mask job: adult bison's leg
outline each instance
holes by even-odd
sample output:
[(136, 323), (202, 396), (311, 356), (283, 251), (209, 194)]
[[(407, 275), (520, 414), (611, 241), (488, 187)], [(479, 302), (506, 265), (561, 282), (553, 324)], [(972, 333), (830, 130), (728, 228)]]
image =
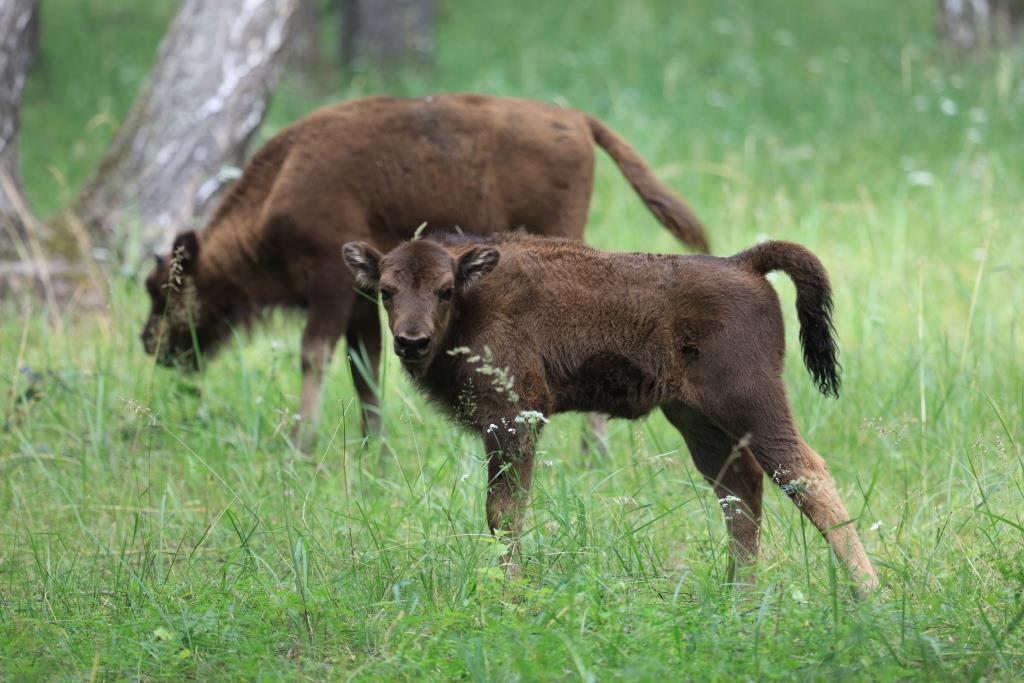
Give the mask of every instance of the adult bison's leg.
[(379, 371), (379, 363), (382, 343), (380, 323), (376, 301), (363, 295), (357, 295), (347, 333), (347, 351), (354, 385), (360, 399), (363, 434), (367, 437), (379, 436), (381, 431)]
[(319, 418), (323, 377), (329, 365), (338, 342), (348, 326), (356, 295), (350, 275), (344, 269), (344, 265), (331, 264), (318, 267), (310, 274), (307, 323), (302, 336), (301, 349), (302, 389), (299, 412), (299, 421), (293, 432), (293, 439), (301, 450), (307, 450), (311, 446)]
[(507, 543), (508, 551), (500, 558), (508, 578), (518, 578), (521, 574), (519, 544), (525, 509), (528, 503), (534, 463), (534, 442), (539, 425), (535, 428), (507, 418), (494, 420), (483, 427), (483, 439), (488, 461), (488, 483), (486, 510), (488, 525), (492, 533)]
[(728, 581), (754, 582), (755, 577), (753, 569), (759, 549), (763, 491), (763, 472), (743, 440), (736, 442), (705, 417), (681, 405), (663, 406), (664, 414), (683, 436), (697, 468), (713, 488), (726, 520), (726, 525), (731, 537)]
[(598, 413), (588, 413), (586, 417), (589, 430), (582, 438), (581, 448), (586, 452), (592, 450), (602, 457), (607, 456), (609, 452), (608, 439), (608, 420), (605, 415)]

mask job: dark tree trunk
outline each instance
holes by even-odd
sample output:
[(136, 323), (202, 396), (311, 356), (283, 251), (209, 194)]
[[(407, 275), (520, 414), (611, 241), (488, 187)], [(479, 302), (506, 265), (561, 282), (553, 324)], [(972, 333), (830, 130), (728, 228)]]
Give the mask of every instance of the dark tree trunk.
[(405, 65), (429, 66), (432, 60), (435, 11), (434, 0), (339, 0), (341, 9), (342, 35), (342, 59), (347, 66), (369, 66), (391, 71)]
[(184, 0), (160, 47), (157, 62), (144, 88), (95, 174), (86, 184), (73, 210), (96, 242), (114, 245), (125, 232), (139, 230), (144, 247), (157, 250), (167, 245), (175, 234), (206, 214), (224, 182), (222, 169), (241, 165), (248, 145), (263, 120), (270, 95), (287, 52), (286, 41), (301, 0)]
[(961, 50), (971, 51), (993, 47), (1008, 43), (1019, 33), (1024, 21), (1024, 0), (939, 0), (939, 19), (941, 32), (948, 41)]
[(288, 58), (288, 70), (314, 81), (328, 69), (328, 62), (324, 57), (320, 31), (320, 24), (322, 12), (321, 3), (316, 0), (300, 0), (292, 26)]
[(23, 258), (27, 255), (27, 229), (33, 222), (21, 186), (17, 147), (17, 139), (23, 86), (33, 58), (37, 38), (38, 12), (35, 0), (0, 0), (0, 259)]

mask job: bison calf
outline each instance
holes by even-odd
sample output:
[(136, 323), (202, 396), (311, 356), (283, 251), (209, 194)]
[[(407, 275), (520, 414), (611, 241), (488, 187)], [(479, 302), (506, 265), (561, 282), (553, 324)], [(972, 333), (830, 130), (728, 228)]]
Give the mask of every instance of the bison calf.
[(447, 237), (403, 243), (385, 256), (361, 241), (344, 245), (344, 258), (360, 287), (378, 291), (388, 315), (396, 352), (415, 383), (463, 425), (480, 433), (490, 462), (486, 517), (491, 530), (508, 534), (511, 548), (503, 561), (517, 573), (517, 542), (532, 476), (535, 430), (523, 424), (530, 415), (592, 410), (634, 420), (659, 407), (681, 433), (701, 474), (711, 483), (725, 511), (731, 539), (732, 567), (753, 564), (758, 550), (764, 474), (781, 487), (828, 540), (861, 591), (877, 586), (876, 576), (822, 458), (801, 438), (792, 417), (783, 382), (784, 328), (778, 296), (763, 275), (783, 269), (795, 282), (805, 363), (823, 394), (838, 394), (837, 350), (832, 331), (830, 286), (823, 266), (810, 251), (789, 242), (767, 242), (730, 258), (603, 253), (569, 240), (512, 235), (490, 238)]

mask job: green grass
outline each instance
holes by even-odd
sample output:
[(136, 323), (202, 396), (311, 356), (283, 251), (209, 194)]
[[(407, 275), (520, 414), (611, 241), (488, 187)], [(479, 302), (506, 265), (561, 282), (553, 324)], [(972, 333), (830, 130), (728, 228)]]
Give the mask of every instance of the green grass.
[[(933, 38), (932, 2), (582, 2), (444, 3), (435, 73), (387, 81), (357, 73), (330, 96), (294, 95), (290, 80), (272, 110), (266, 134), (321, 102), (379, 91), (473, 90), (566, 102), (601, 116), (632, 141), (706, 219), (718, 254), (733, 253), (764, 235), (803, 242), (821, 256), (833, 278), (845, 384), (838, 402), (817, 395), (799, 360), (791, 283), (778, 277), (790, 341), (786, 379), (806, 439), (828, 460), (886, 589), (873, 600), (853, 602), (822, 541), (777, 491), (769, 491), (758, 587), (742, 593), (723, 589), (727, 539), (713, 494), (698, 476), (679, 437), (659, 414), (639, 423), (613, 422), (607, 459), (581, 450), (582, 417), (558, 415), (545, 433), (525, 540), (526, 582), (507, 585), (493, 567), (497, 548), (483, 524), (484, 471), (478, 441), (457, 431), (417, 396), (388, 357), (384, 413), (393, 456), (361, 447), (351, 385), (342, 362), (332, 367), (319, 448), (310, 460), (297, 458), (282, 438), (298, 400), (298, 321), (284, 314), (228, 349), (200, 379), (155, 369), (136, 339), (147, 307), (133, 263), (112, 282), (109, 311), (48, 320), (38, 304), (3, 303), (0, 334), (0, 679), (291, 679), (650, 680), (847, 679), (1007, 680), (1024, 676), (1024, 266), (1024, 61), (1019, 52), (967, 61), (946, 54)], [(174, 4), (108, 0), (45, 1), (43, 55), (27, 90), (21, 145), (30, 198), (44, 215), (73, 195), (115, 130), (148, 66)], [(601, 159), (587, 239), (602, 248), (678, 252), (679, 248), (645, 211), (611, 164)]]

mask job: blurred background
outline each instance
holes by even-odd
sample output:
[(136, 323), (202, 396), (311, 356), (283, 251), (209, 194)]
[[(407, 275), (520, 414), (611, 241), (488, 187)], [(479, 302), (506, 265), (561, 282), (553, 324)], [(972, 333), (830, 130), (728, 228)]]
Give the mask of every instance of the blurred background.
[(804, 199), (857, 203), (877, 190), (928, 188), (991, 171), (994, 191), (1021, 181), (1019, 119), (1022, 85), (1017, 49), (1023, 12), (1020, 0), (915, 0), (903, 3), (675, 2), (488, 3), (430, 0), (150, 0), (3, 0), (0, 21), (3, 32), (1, 213), (9, 227), (0, 236), (3, 253), (24, 259), (32, 252), (24, 225), (34, 225), (38, 251), (62, 262), (87, 257), (118, 261), (167, 244), (174, 231), (200, 225), (250, 152), (279, 128), (322, 104), (379, 92), (413, 96), (439, 91), (469, 91), (522, 96), (579, 108), (609, 120), (648, 157), (717, 232), (751, 226), (751, 215), (729, 208), (741, 193), (747, 212), (782, 185)]

